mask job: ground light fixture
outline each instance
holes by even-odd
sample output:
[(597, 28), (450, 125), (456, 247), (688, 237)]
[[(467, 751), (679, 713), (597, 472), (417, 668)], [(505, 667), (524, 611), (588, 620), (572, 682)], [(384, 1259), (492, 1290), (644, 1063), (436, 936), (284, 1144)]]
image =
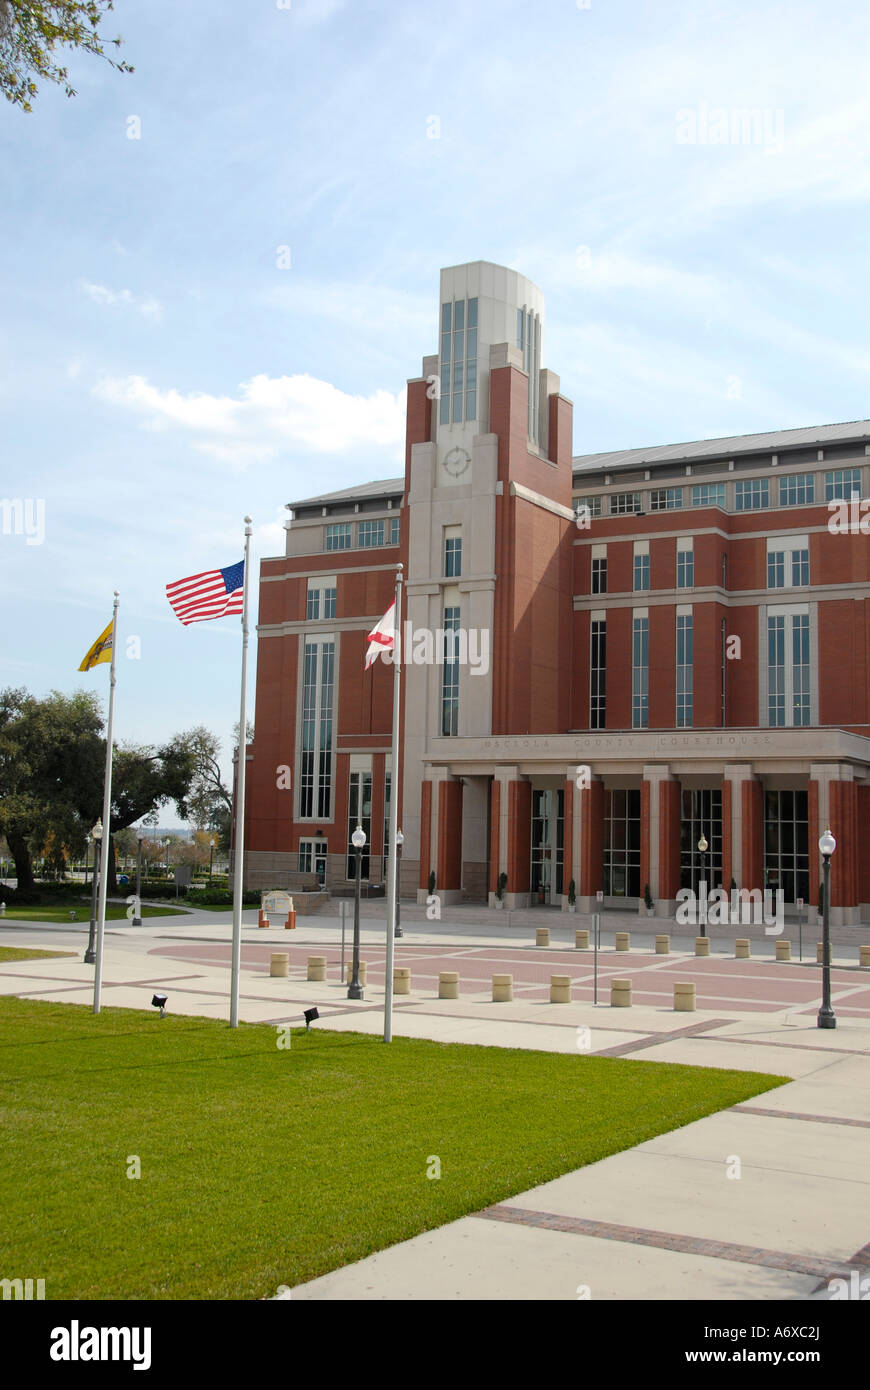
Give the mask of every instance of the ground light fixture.
[(165, 1017), (165, 1008), (168, 996), (165, 994), (155, 993), (152, 998), (152, 1006), (160, 1010), (160, 1018)]
[(822, 1003), (817, 1018), (817, 1027), (825, 1029), (836, 1029), (836, 1018), (831, 1003), (830, 960), (830, 910), (829, 897), (830, 865), (831, 857), (836, 848), (836, 841), (829, 826), (819, 839), (818, 843), (823, 862), (823, 933), (822, 956)]
[(304, 1011), (303, 1017), (304, 1017), (306, 1025), (306, 1032), (310, 1031), (310, 1027), (311, 1023), (319, 1018), (318, 1008), (314, 1007)]

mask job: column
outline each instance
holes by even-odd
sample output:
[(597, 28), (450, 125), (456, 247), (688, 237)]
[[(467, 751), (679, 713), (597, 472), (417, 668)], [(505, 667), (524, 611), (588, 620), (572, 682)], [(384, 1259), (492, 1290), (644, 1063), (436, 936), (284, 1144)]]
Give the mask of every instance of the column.
[[(812, 905), (818, 905), (818, 882), (821, 877), (821, 858), (818, 848), (818, 837), (829, 825), (838, 844), (832, 857), (830, 871), (831, 925), (851, 924), (860, 921), (858, 883), (858, 799), (853, 767), (831, 762), (826, 764), (810, 764), (808, 844), (812, 889), (815, 882), (815, 894)], [(814, 804), (816, 812), (816, 826), (812, 825)], [(812, 871), (815, 863), (815, 879)]]
[(595, 911), (597, 907), (596, 892), (603, 888), (604, 785), (601, 777), (593, 776), (590, 786), (580, 791), (580, 892), (578, 896), (578, 909), (584, 912)]
[(438, 781), (437, 827), (436, 891), (444, 904), (459, 902), (462, 896), (462, 810), (463, 784), (459, 778), (443, 778)]
[(506, 906), (510, 908), (529, 907), (530, 883), (531, 797), (531, 784), (527, 777), (507, 782), (507, 871)]

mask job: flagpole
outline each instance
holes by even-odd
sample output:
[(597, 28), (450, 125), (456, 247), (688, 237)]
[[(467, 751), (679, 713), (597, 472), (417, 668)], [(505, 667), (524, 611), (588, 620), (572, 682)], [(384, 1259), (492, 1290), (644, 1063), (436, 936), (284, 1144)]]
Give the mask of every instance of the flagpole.
[(239, 740), (234, 807), (235, 821), (233, 919), (230, 1020), (231, 1027), (238, 1028), (243, 884), (246, 753), (246, 688), (247, 654), (249, 635), (248, 617), (249, 609), (249, 574), (250, 540), (252, 533), (251, 517), (246, 515), (243, 586), (242, 653)]
[(394, 622), (395, 632), (393, 648), (394, 681), (391, 767), (391, 788), (389, 826), (388, 896), (384, 1020), (384, 1042), (392, 1042), (392, 1016), (395, 933), (397, 894), (400, 888), (397, 882), (397, 850), (398, 808), (400, 784), (399, 763), (399, 738), (400, 716), (402, 581), (403, 566), (399, 563), (396, 576)]
[(111, 831), (111, 795), (113, 747), (114, 702), (116, 679), (117, 619), (119, 603), (119, 592), (114, 590), (114, 599), (112, 625), (112, 649), (110, 671), (110, 686), (106, 741), (106, 754), (102, 816), (103, 836), (99, 890), (95, 966), (93, 1011), (95, 1015), (100, 1014), (101, 1004), (102, 964), (107, 892), (107, 873)]

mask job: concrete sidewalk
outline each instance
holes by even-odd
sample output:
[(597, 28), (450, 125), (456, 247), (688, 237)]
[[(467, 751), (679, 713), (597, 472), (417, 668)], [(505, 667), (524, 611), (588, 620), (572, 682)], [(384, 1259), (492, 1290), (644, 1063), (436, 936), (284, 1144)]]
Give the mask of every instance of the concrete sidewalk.
[[(588, 1002), (554, 1005), (527, 997), (496, 1007), (482, 990), (448, 1002), (421, 991), (396, 999), (394, 1034), (496, 1046), (577, 1052), (579, 1027), (589, 1029), (588, 1052), (791, 1076), (790, 1084), (584, 1168), (294, 1289), (284, 1296), (296, 1299), (808, 1299), (831, 1298), (830, 1279), (870, 1272), (870, 1019), (840, 1016), (836, 1031), (817, 1030), (812, 1008), (739, 1012), (725, 1001), (688, 1015), (648, 1004), (621, 1011)], [(170, 919), (151, 919), (142, 929), (106, 931), (103, 1005), (148, 1008), (153, 989), (167, 990), (171, 1012), (226, 1019), (228, 974), (225, 963), (162, 955), (183, 940), (198, 946), (229, 941), (230, 921), (216, 929), (213, 919), (166, 929)], [(293, 979), (271, 979), (265, 959), (243, 965), (240, 1012), (245, 1021), (301, 1023), (301, 1008), (317, 1003), (322, 1027), (381, 1034), (383, 989), (369, 986), (366, 999), (354, 1004), (336, 977), (323, 985), (306, 981), (299, 966), (308, 945), (335, 940), (335, 924), (306, 919), (302, 931), (244, 929), (244, 942), (292, 949)], [(74, 956), (0, 964), (0, 993), (89, 1004), (94, 970), (81, 962), (82, 933), (65, 927), (45, 930), (22, 924), (16, 929), (0, 928), (0, 943), (76, 951)], [(513, 949), (525, 947), (527, 932), (452, 929), (459, 945), (508, 941)], [(868, 974), (855, 969), (837, 976), (833, 1006), (846, 1003)], [(411, 944), (447, 943), (443, 927), (432, 931), (421, 924), (409, 934)], [(444, 1153), (440, 1181), (450, 1182), (450, 1154)], [(363, 937), (383, 940), (372, 922)]]

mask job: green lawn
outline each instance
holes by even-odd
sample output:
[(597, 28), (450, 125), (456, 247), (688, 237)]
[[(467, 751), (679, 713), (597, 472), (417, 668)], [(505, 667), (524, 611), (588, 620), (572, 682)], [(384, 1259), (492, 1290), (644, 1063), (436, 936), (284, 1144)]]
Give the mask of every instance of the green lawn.
[[(365, 1035), (294, 1030), (290, 1049), (279, 1049), (274, 1027), (226, 1023), (109, 1008), (96, 1018), (85, 1006), (0, 998), (0, 1146), (4, 1155), (0, 1185), (0, 1263), (5, 1277), (45, 1278), (48, 1299), (255, 1299), (305, 1280), (784, 1083), (786, 1078), (727, 1070), (398, 1039), (389, 1044)], [(141, 1179), (127, 1178), (132, 1155), (141, 1160)], [(426, 1178), (433, 1155), (441, 1161), (441, 1179)]]
[(37, 949), (0, 946), (0, 962), (9, 961), (15, 961), (38, 958), (59, 957), (77, 955), (73, 952), (61, 951), (50, 951)]
[[(90, 905), (84, 902), (79, 903), (73, 902), (59, 905), (53, 902), (42, 906), (8, 907), (0, 921), (31, 921), (61, 923), (70, 923), (70, 910), (76, 911), (76, 919), (78, 923), (90, 921)], [(141, 917), (156, 917), (179, 914), (180, 909), (142, 906)], [(112, 921), (124, 919), (127, 914), (127, 907), (119, 904), (106, 904), (106, 921)]]

